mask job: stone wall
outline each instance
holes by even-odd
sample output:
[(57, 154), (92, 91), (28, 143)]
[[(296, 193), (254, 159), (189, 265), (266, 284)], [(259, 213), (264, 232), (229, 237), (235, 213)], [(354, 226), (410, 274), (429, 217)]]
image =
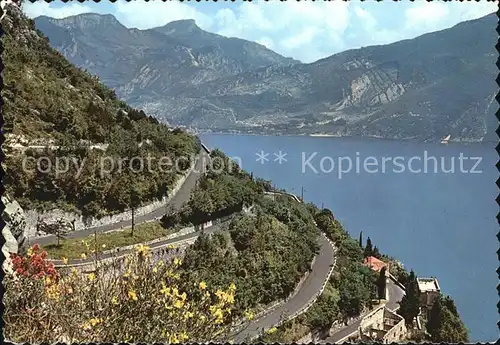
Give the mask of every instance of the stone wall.
[(363, 318), (360, 324), (360, 327), (362, 331), (372, 328), (377, 329), (383, 329), (384, 323), (384, 310), (385, 306), (381, 306), (370, 313)]
[(384, 343), (389, 343), (398, 342), (407, 337), (407, 331), (404, 319), (400, 316), (393, 312), (386, 309), (384, 310), (385, 324), (387, 325), (389, 324), (393, 327), (384, 335), (383, 340)]
[[(60, 209), (55, 209), (45, 212), (41, 212), (34, 210), (24, 211), (26, 224), (24, 235), (30, 239), (45, 235), (42, 233), (37, 233), (37, 223), (39, 219), (48, 224), (54, 223), (59, 219), (71, 224), (74, 220), (74, 231), (82, 230), (86, 228), (106, 225), (129, 220), (133, 217), (131, 210), (97, 219), (92, 217), (84, 217), (79, 214), (71, 212), (66, 212)], [(194, 164), (186, 173), (180, 176), (177, 181), (169, 196), (162, 199), (137, 208), (134, 214), (135, 217), (143, 216), (165, 206), (170, 200), (180, 189), (187, 178), (194, 168)]]

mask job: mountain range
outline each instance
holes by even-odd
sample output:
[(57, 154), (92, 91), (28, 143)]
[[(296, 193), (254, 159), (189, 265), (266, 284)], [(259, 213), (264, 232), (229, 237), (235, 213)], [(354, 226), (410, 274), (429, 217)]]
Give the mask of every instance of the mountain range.
[(447, 135), (457, 141), (497, 141), (496, 97), (498, 87), (495, 81), (498, 71), (495, 65), (498, 55), (495, 49), (497, 18), (494, 14), (458, 24), (451, 28), (390, 44), (349, 50), (308, 64), (282, 56), (257, 43), (235, 38), (229, 38), (204, 31), (192, 20), (173, 21), (162, 27), (144, 30), (125, 28), (114, 16), (88, 13), (60, 19), (42, 16), (35, 19), (36, 27), (49, 38), (52, 45), (74, 64), (96, 75), (126, 101), (169, 124), (193, 127), (200, 131), (269, 134), (357, 136), (436, 141)]

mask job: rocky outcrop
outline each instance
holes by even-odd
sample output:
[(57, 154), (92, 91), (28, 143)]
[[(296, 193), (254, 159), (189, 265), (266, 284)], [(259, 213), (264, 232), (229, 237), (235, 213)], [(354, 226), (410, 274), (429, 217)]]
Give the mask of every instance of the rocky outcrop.
[(1, 199), (5, 206), (5, 208), (2, 217), (6, 224), (2, 231), (2, 235), (4, 236), (6, 242), (2, 248), (3, 253), (7, 257), (7, 253), (19, 253), (24, 251), (27, 243), (25, 234), (26, 222), (24, 210), (21, 207), (18, 202), (6, 196), (2, 196)]

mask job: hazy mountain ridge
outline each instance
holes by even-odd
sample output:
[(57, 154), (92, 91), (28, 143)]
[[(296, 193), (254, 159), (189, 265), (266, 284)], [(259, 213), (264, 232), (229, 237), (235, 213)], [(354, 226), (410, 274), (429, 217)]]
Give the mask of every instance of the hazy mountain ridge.
[[(36, 19), (37, 26), (51, 39), (52, 44), (73, 62), (100, 76), (105, 83), (117, 89), (117, 93), (133, 104), (169, 122), (194, 127), (207, 131), (234, 131), (264, 133), (304, 134), (321, 133), (435, 141), (450, 133), (454, 139), (468, 141), (496, 140), (495, 130), (497, 125), (495, 96), (497, 91), (496, 78), (496, 16), (492, 14), (479, 19), (458, 24), (452, 28), (383, 46), (374, 46), (342, 52), (310, 64), (296, 63), (252, 42), (224, 37), (201, 30), (193, 20), (172, 22), (162, 27), (148, 30), (127, 29), (109, 16), (100, 16), (100, 35), (79, 34), (82, 18), (100, 15), (83, 15), (57, 20), (40, 17)], [(61, 30), (47, 26), (44, 22), (51, 22)], [(62, 41), (63, 34), (73, 37)], [(115, 44), (106, 44), (112, 36)]]

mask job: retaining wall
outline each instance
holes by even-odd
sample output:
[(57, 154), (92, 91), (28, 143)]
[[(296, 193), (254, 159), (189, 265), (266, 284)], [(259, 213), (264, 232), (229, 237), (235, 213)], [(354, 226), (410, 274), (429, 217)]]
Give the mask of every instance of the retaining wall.
[[(58, 218), (68, 223), (74, 222), (74, 227), (73, 231), (83, 230), (90, 227), (96, 227), (129, 220), (132, 218), (132, 211), (130, 210), (97, 219), (92, 217), (84, 217), (79, 214), (71, 212), (66, 212), (60, 209), (54, 209), (50, 211), (42, 212), (34, 210), (25, 210), (25, 219), (26, 223), (25, 232), (25, 237), (32, 239), (45, 234), (37, 234), (36, 230), (38, 219), (50, 224), (57, 222)], [(135, 218), (155, 211), (165, 206), (180, 189), (187, 178), (194, 168), (196, 161), (189, 170), (184, 174), (180, 175), (171, 191), (169, 196), (162, 199), (137, 208), (134, 213)]]

